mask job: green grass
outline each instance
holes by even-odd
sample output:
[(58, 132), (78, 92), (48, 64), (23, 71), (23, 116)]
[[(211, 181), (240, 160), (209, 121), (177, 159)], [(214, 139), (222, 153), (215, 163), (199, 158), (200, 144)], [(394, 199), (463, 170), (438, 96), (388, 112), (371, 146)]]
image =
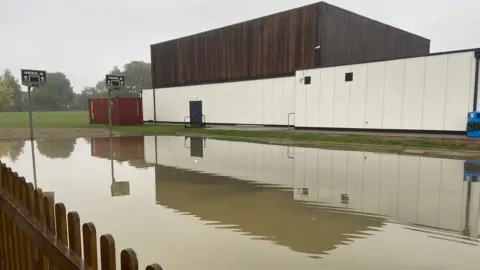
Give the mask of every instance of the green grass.
[[(252, 131), (212, 130), (193, 128), (186, 129), (182, 126), (178, 125), (162, 125), (147, 124), (135, 126), (113, 126), (114, 130), (132, 135), (207, 135), (222, 139), (228, 139), (244, 141), (253, 141), (274, 142), (291, 143), (314, 146), (326, 143), (359, 144), (366, 145), (389, 146), (400, 148), (410, 147), (417, 148), (436, 148), (462, 150), (469, 150), (480, 151), (480, 142), (474, 141), (433, 139), (423, 138), (399, 138), (375, 136), (355, 135), (335, 135), (313, 134), (273, 131)], [(88, 112), (33, 112), (34, 127), (39, 128), (109, 128), (104, 125), (90, 125), (88, 119)], [(15, 112), (11, 113), (0, 113), (0, 128), (28, 128), (28, 113), (24, 112)]]
[[(47, 128), (51, 127), (64, 128), (80, 128), (78, 127), (86, 128), (91, 127), (89, 124), (89, 117), (88, 112), (82, 111), (66, 111), (64, 112), (33, 112), (32, 115), (33, 122), (33, 126), (39, 128)], [(0, 128), (29, 128), (29, 117), (28, 112), (0, 112)]]

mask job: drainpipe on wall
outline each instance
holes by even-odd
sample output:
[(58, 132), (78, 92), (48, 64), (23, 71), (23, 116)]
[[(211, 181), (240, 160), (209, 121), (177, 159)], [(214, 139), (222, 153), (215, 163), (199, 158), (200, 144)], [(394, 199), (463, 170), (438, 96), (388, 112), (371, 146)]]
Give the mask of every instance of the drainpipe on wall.
[(479, 81), (480, 65), (480, 51), (475, 51), (474, 55), (476, 60), (475, 68), (475, 72), (474, 91), (474, 96), (473, 107), (473, 111), (477, 111), (478, 102), (477, 98), (478, 100)]

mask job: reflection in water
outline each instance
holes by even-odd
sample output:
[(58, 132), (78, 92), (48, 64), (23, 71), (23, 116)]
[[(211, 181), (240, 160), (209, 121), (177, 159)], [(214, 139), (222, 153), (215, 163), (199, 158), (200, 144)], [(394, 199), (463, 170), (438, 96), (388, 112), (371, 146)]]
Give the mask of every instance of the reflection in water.
[(353, 239), (364, 236), (364, 231), (382, 226), (382, 221), (366, 217), (323, 211), (317, 209), (304, 207), (292, 200), (291, 191), (273, 188), (263, 188), (247, 182), (223, 176), (211, 175), (159, 165), (156, 168), (156, 195), (157, 203), (170, 208), (197, 216), (206, 221), (215, 221), (214, 226), (224, 225), (260, 239), (271, 240), (280, 245), (286, 246), (297, 252), (320, 255), (333, 249), (338, 245), (351, 243)]
[[(404, 156), (361, 152), (300, 148), (292, 147), (282, 152), (282, 147), (276, 146), (212, 140), (203, 151), (203, 158), (194, 157), (182, 147), (182, 139), (173, 137), (158, 137), (156, 142), (158, 146), (157, 155), (158, 164), (179, 169), (238, 179), (253, 183), (294, 189), (292, 196), (295, 200), (311, 204), (323, 209), (349, 213), (353, 212), (387, 217), (403, 222), (438, 228), (475, 237), (479, 237), (480, 183), (464, 182), (464, 161), (412, 156)], [(155, 154), (147, 152), (154, 147), (146, 147), (146, 158), (149, 162)], [(192, 182), (199, 177), (190, 176)], [(188, 209), (177, 209), (181, 211), (192, 212)], [(163, 202), (160, 195), (158, 201)]]
[(25, 145), (25, 140), (18, 140), (14, 141), (8, 141), (0, 142), (0, 158), (2, 157), (6, 157), (8, 156), (13, 162), (17, 161), (18, 157), (23, 153), (23, 149)]
[(57, 158), (61, 159), (65, 159), (71, 156), (71, 155), (75, 149), (75, 144), (76, 146), (77, 139), (58, 139), (56, 140), (36, 140), (37, 147), (40, 154), (46, 157), (53, 159)]
[[(474, 180), (479, 171), (473, 161), (454, 160), (360, 152), (312, 149), (177, 137), (157, 137), (78, 140), (76, 148), (68, 159), (49, 159), (44, 156), (39, 156), (39, 186), (55, 192), (56, 199), (82, 214), (82, 220), (95, 222), (99, 234), (106, 232), (114, 234), (118, 249), (133, 247), (144, 264), (159, 262), (168, 269), (478, 269), (479, 236), (480, 184)], [(29, 149), (27, 145), (24, 152), (13, 165), (14, 169), (24, 175), (29, 173)], [(125, 182), (124, 186), (118, 185), (117, 178)], [(141, 168), (132, 167), (133, 162)]]
[(116, 181), (115, 176), (115, 171), (114, 160), (120, 161), (124, 161), (129, 159), (134, 160), (138, 160), (143, 159), (143, 154), (144, 150), (143, 145), (143, 137), (111, 137), (109, 138), (91, 138), (91, 150), (92, 156), (103, 158), (108, 158), (110, 161), (112, 185), (111, 186), (111, 196), (114, 197), (126, 196), (130, 195), (130, 183), (127, 181)]

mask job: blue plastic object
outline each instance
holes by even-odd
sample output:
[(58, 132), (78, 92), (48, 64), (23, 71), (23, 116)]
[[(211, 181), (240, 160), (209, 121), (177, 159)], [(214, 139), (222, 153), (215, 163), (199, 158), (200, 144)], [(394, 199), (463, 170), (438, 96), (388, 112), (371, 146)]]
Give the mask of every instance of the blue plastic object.
[(467, 126), (467, 136), (470, 137), (480, 137), (480, 112), (474, 111), (475, 112), (470, 112), (468, 113)]
[(474, 160), (468, 160), (464, 162), (464, 181), (473, 182), (480, 182), (480, 161)]

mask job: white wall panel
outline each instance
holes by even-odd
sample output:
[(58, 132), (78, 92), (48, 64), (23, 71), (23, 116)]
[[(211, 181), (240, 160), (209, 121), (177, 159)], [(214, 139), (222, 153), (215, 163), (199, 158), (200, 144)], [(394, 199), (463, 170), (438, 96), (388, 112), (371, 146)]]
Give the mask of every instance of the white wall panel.
[(448, 55), (427, 57), (426, 62), (426, 67), (425, 84), (423, 104), (422, 127), (423, 130), (444, 130), (445, 112), (445, 98), (447, 85), (448, 61)]
[(318, 69), (310, 71), (311, 80), (311, 84), (306, 86), (306, 127), (318, 127), (320, 123), (319, 122), (319, 112), (320, 106), (319, 108), (320, 91), (321, 73), (321, 69)]
[(272, 80), (273, 82), (272, 100), (273, 118), (272, 124), (283, 125), (284, 122), (286, 122), (287, 114), (283, 112), (286, 106), (283, 103), (283, 81), (281, 80)]
[(299, 127), (305, 127), (306, 125), (306, 86), (303, 81), (303, 77), (308, 76), (308, 71), (300, 71), (296, 73), (295, 96), (296, 105), (295, 106), (295, 125)]
[(349, 112), (349, 128), (364, 128), (365, 124), (366, 94), (368, 71), (368, 67), (367, 63), (362, 65), (356, 65), (352, 66), (351, 71), (353, 74), (353, 80), (350, 84), (350, 89)]
[(425, 79), (425, 73), (426, 57), (421, 58), (417, 58), (405, 60), (404, 88), (403, 97), (402, 124), (402, 129), (411, 130), (422, 130), (422, 120), (423, 102)]
[[(282, 109), (283, 107), (282, 113), (282, 119), (284, 119), (283, 125), (287, 125), (288, 123), (288, 114), (291, 113), (295, 113), (296, 103), (296, 93), (295, 95), (296, 78), (294, 77), (288, 77), (282, 79), (283, 92)], [(295, 122), (295, 117), (291, 116), (291, 121), (293, 125)], [(283, 116), (284, 114), (286, 117)]]
[(245, 88), (241, 91), (245, 91), (246, 105), (246, 118), (244, 122), (239, 122), (241, 123), (245, 123), (254, 124), (255, 122), (255, 118), (261, 116), (257, 115), (256, 114), (255, 107), (255, 103), (252, 99), (255, 95), (256, 88), (255, 90), (254, 86), (255, 82), (253, 81), (249, 81), (244, 84)]
[(448, 61), (449, 67), (447, 77), (446, 102), (444, 130), (461, 130), (466, 128), (467, 116), (467, 112), (469, 111), (470, 89), (470, 79), (472, 72), (472, 57), (471, 53), (464, 53), (460, 54), (452, 54), (448, 56)]
[(334, 100), (335, 92), (335, 68), (327, 68), (321, 70), (320, 94), (319, 99), (320, 99), (319, 104), (319, 127), (334, 127), (334, 118), (335, 114), (334, 110), (335, 104)]
[(334, 107), (334, 128), (348, 128), (349, 118), (350, 90), (350, 86), (351, 82), (345, 82), (345, 74), (351, 71), (351, 67), (349, 66), (335, 67), (335, 72)]
[(404, 87), (404, 81), (405, 61), (409, 60), (396, 60), (394, 61), (386, 61), (386, 67), (385, 80), (383, 104), (383, 123), (382, 127), (385, 129), (400, 129), (402, 124), (403, 91)]
[(154, 107), (153, 90), (151, 89), (147, 89), (142, 91), (142, 99), (143, 117), (143, 121), (153, 121), (154, 119)]
[(273, 118), (274, 119), (273, 113), (274, 111), (273, 107), (274, 107), (273, 101), (274, 81), (273, 79), (268, 79), (266, 80), (261, 80), (263, 89), (259, 91), (263, 93), (262, 108), (263, 106), (263, 120), (261, 124), (274, 124)]
[(382, 128), (383, 120), (383, 94), (385, 78), (385, 70), (386, 66), (385, 62), (381, 62), (375, 63), (368, 64), (367, 90), (366, 93), (366, 109), (365, 128), (370, 129), (378, 129)]

